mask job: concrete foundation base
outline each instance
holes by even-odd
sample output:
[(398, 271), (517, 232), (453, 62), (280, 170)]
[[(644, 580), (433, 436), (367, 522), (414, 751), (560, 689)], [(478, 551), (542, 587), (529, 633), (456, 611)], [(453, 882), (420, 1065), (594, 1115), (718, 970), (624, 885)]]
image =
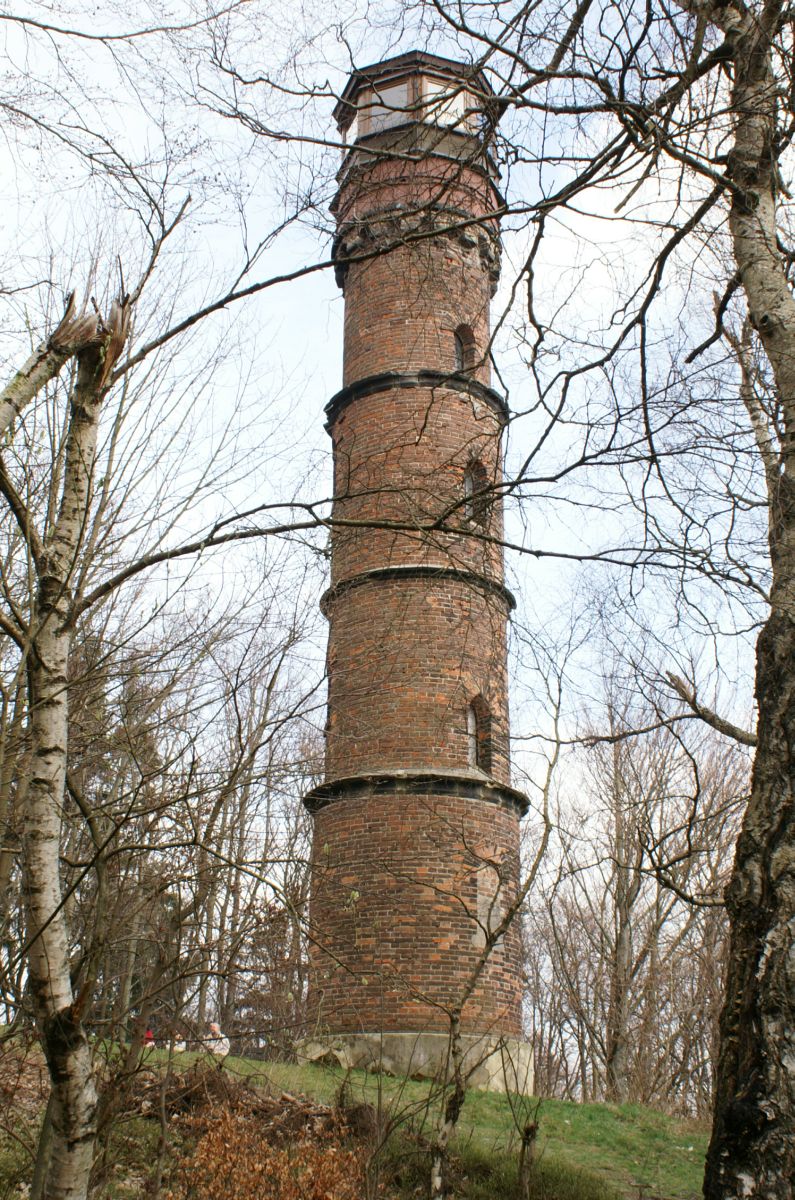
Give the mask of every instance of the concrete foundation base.
[[(387, 1032), (383, 1033), (332, 1034), (303, 1041), (296, 1047), (300, 1060), (317, 1062), (333, 1062), (346, 1069), (363, 1069), (417, 1079), (440, 1079), (444, 1077), (449, 1055), (449, 1038), (443, 1033), (408, 1033)], [(532, 1048), (528, 1042), (486, 1034), (464, 1036), (464, 1065), (470, 1087), (504, 1093), (508, 1091), (525, 1095), (532, 1094), (534, 1078)]]

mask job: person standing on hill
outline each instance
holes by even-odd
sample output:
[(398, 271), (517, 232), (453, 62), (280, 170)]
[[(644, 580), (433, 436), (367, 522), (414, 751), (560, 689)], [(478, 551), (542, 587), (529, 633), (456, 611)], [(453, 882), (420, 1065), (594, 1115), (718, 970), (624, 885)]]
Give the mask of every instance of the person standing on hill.
[(210, 1037), (205, 1040), (205, 1047), (213, 1056), (223, 1061), (230, 1054), (230, 1041), (222, 1032), (218, 1023), (212, 1022), (209, 1027), (210, 1029)]

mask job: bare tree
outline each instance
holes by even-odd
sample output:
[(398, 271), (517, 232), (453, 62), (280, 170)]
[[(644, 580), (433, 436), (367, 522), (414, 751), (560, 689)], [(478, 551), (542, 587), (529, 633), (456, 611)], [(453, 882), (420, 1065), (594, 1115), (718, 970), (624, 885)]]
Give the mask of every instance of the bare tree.
[(728, 873), (728, 858), (747, 787), (745, 762), (711, 735), (683, 740), (663, 727), (641, 736), (633, 731), (655, 715), (632, 710), (614, 678), (605, 716), (589, 712), (595, 728), (611, 730), (589, 748), (570, 750), (569, 775), (583, 774), (574, 796), (564, 788), (556, 817), (558, 848), (528, 906), (526, 938), (529, 1000), (534, 1011), (534, 1033), (543, 1050), (539, 1082), (543, 1094), (650, 1104), (705, 1116), (711, 1107), (721, 980), (724, 976), (726, 930), (721, 895)]
[[(26, 983), (54, 1084), (50, 1112), (53, 1134), (46, 1195), (84, 1195), (93, 1161), (99, 1101), (84, 1019), (92, 1015), (126, 1025), (131, 1007), (180, 1015), (190, 976), (205, 990), (209, 961), (191, 945), (190, 927), (200, 930), (199, 947), (235, 931), (241, 913), (229, 919), (219, 885), (237, 875), (237, 895), (242, 895), (243, 842), (252, 825), (266, 819), (250, 794), (268, 752), (274, 773), (281, 731), (306, 707), (300, 682), (282, 687), (288, 657), (304, 633), (296, 617), (274, 649), (249, 632), (247, 650), (233, 663), (234, 627), (228, 612), (198, 613), (175, 640), (175, 625), (162, 629), (166, 647), (140, 641), (152, 617), (137, 618), (140, 595), (134, 591), (125, 608), (108, 603), (119, 589), (99, 586), (97, 603), (86, 603), (86, 589), (111, 540), (115, 554), (124, 541), (117, 523), (112, 532), (103, 495), (95, 495), (102, 405), (126, 330), (125, 304), (120, 304), (107, 331), (97, 318), (97, 335), (77, 358), (65, 423), (61, 478), (51, 521), (32, 490), (23, 500), (24, 460), (3, 475), (3, 494), (22, 537), (24, 556), (7, 578), (4, 620), (18, 653), (10, 662), (12, 682), (23, 663), (25, 724), (20, 734), (17, 709), (10, 714), (8, 743), (27, 772), (24, 807), (10, 786), (5, 792), (23, 827), (21, 879), (27, 902), (25, 940), (16, 959), (27, 957)], [(204, 666), (223, 635), (227, 668), (239, 676), (254, 672), (262, 687), (256, 710), (245, 711), (240, 685), (219, 672), (234, 722), (229, 756), (210, 767), (206, 739), (223, 706)], [(92, 999), (99, 980), (108, 988), (114, 950), (124, 943), (113, 1013), (92, 1014)], [(134, 1067), (141, 1040), (134, 1038), (126, 1068)], [(262, 875), (264, 856), (259, 853), (251, 869)], [(113, 1110), (113, 1102), (98, 1114), (104, 1126)], [(267, 615), (261, 603), (254, 624), (262, 627)], [(196, 848), (195, 859), (180, 853), (180, 848)], [(162, 865), (151, 854), (162, 847)]]

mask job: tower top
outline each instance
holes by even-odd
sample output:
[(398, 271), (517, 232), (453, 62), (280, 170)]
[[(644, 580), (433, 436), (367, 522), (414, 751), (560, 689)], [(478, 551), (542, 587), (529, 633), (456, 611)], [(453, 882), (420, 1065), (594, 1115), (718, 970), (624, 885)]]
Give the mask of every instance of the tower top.
[(478, 140), (493, 102), (494, 93), (484, 72), (475, 66), (420, 51), (414, 50), (353, 71), (333, 113), (346, 146), (387, 132), (412, 126), (430, 126)]

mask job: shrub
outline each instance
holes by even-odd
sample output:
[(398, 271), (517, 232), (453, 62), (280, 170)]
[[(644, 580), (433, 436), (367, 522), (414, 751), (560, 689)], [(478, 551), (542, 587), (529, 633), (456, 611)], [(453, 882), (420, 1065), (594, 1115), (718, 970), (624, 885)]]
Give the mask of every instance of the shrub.
[(290, 1145), (277, 1146), (263, 1140), (261, 1126), (253, 1116), (221, 1110), (214, 1114), (198, 1142), (194, 1154), (181, 1166), (176, 1188), (168, 1194), (170, 1200), (285, 1200), (360, 1200), (364, 1193), (363, 1164), (356, 1154), (327, 1138), (319, 1142), (302, 1139)]

